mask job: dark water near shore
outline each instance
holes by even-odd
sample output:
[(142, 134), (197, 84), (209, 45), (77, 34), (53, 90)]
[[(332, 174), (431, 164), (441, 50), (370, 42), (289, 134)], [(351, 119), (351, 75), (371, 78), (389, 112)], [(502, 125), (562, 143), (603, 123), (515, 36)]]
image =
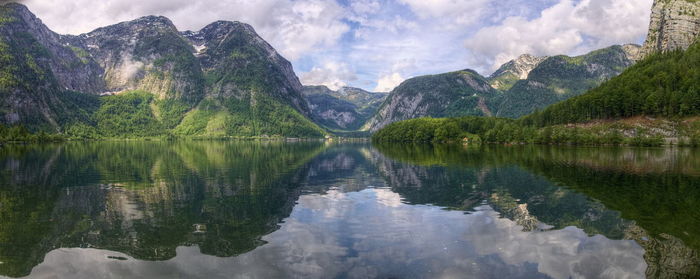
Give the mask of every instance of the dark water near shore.
[(700, 278), (700, 150), (609, 148), (391, 145), (302, 143), (202, 142), (101, 142), (0, 147), (0, 277), (61, 278), (694, 278)]

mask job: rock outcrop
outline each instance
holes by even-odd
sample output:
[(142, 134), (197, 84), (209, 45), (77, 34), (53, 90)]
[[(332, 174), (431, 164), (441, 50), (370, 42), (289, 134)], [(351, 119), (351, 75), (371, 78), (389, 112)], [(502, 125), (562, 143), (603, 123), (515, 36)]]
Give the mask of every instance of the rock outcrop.
[(493, 74), (488, 77), (489, 82), (495, 89), (502, 90), (508, 90), (514, 85), (516, 81), (526, 79), (531, 71), (548, 57), (538, 57), (527, 54), (523, 54), (517, 58), (508, 62), (500, 67)]
[(653, 5), (648, 35), (641, 52), (643, 57), (656, 52), (669, 51), (679, 49), (687, 49), (691, 44), (695, 42), (700, 32), (700, 2), (685, 0), (655, 0)]

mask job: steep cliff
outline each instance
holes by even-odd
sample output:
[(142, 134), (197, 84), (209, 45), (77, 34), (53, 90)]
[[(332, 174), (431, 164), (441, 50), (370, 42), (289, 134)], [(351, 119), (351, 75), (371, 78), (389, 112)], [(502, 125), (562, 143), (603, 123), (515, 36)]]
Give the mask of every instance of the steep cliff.
[(97, 105), (96, 100), (85, 95), (72, 92), (73, 91), (92, 91), (100, 89), (103, 83), (99, 77), (101, 70), (97, 64), (62, 44), (59, 35), (51, 31), (24, 6), (19, 4), (11, 3), (0, 6), (0, 96), (0, 124), (22, 124), (32, 129), (40, 129), (52, 131), (60, 131), (62, 125), (84, 117)]
[(697, 38), (700, 33), (700, 2), (689, 0), (655, 0), (653, 4), (651, 18), (648, 35), (641, 52), (643, 56), (647, 56), (652, 53), (680, 49), (687, 49)]

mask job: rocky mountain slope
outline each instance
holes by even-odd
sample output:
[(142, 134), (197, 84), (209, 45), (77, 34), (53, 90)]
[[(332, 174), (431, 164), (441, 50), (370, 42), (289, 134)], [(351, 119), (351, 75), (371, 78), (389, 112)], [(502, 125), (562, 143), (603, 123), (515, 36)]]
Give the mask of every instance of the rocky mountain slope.
[(578, 57), (556, 56), (546, 58), (530, 71), (526, 79), (516, 81), (511, 88), (505, 92), (503, 100), (498, 109), (497, 116), (516, 118), (546, 107), (557, 102), (579, 95), (609, 79), (618, 75), (627, 68), (635, 63), (640, 47), (636, 45), (626, 45), (622, 46), (615, 46), (595, 51)]
[(97, 105), (96, 100), (75, 93), (72, 91), (96, 91), (103, 87), (103, 82), (99, 77), (103, 70), (92, 59), (86, 59), (61, 43), (60, 36), (52, 32), (24, 6), (11, 3), (0, 7), (0, 95), (0, 124), (23, 124), (31, 128), (57, 131), (64, 124), (86, 115), (85, 109), (90, 110)]
[(409, 119), (429, 116), (436, 117), (446, 117), (470, 115), (476, 115), (491, 116), (497, 107), (501, 93), (491, 87), (486, 79), (472, 70), (465, 70), (445, 74), (417, 77), (405, 81), (392, 91), (373, 118), (368, 121), (362, 129), (374, 132), (393, 122)]
[(502, 90), (508, 90), (519, 80), (527, 79), (529, 73), (543, 61), (548, 57), (538, 57), (527, 54), (523, 54), (517, 58), (508, 62), (500, 67), (493, 74), (488, 77), (489, 82), (495, 89)]
[(179, 33), (171, 21), (164, 17), (148, 16), (131, 21), (100, 28), (89, 33), (76, 36), (64, 36), (63, 40), (78, 53), (84, 53), (99, 64), (104, 71), (104, 87), (97, 91), (82, 91), (88, 93), (111, 94), (133, 90), (143, 90), (156, 95), (158, 99), (170, 99), (179, 100), (189, 104), (194, 104), (203, 98), (203, 77), (198, 61), (192, 54), (193, 48)]
[(375, 93), (352, 87), (343, 87), (336, 91), (331, 90), (325, 86), (304, 86), (304, 94), (309, 102), (310, 107), (312, 111), (312, 119), (318, 123), (331, 129), (350, 130), (356, 130), (362, 126), (377, 110), (388, 95), (387, 93)]
[(2, 99), (0, 106), (0, 124), (22, 124), (34, 130), (64, 131), (107, 136), (132, 135), (155, 135), (165, 133), (214, 136), (234, 135), (239, 136), (275, 135), (286, 136), (322, 136), (325, 132), (309, 120), (311, 111), (302, 93), (302, 86), (288, 61), (281, 56), (247, 24), (221, 21), (213, 23), (196, 32), (179, 32), (170, 20), (164, 17), (150, 16), (101, 28), (78, 36), (61, 36), (51, 31), (23, 5), (11, 3), (0, 7), (0, 50), (2, 54), (2, 90), (12, 97)]
[(687, 49), (697, 38), (700, 33), (700, 2), (692, 0), (655, 0), (653, 4), (651, 18), (648, 35), (642, 50), (642, 55), (645, 56), (656, 52), (680, 49)]
[(323, 135), (323, 131), (315, 124), (310, 121), (311, 111), (302, 94), (302, 86), (294, 72), (291, 63), (278, 54), (270, 45), (257, 35), (251, 26), (237, 22), (218, 21), (205, 27), (199, 31), (182, 33), (196, 49), (195, 55), (201, 63), (205, 78), (205, 91), (206, 97), (194, 110), (189, 112), (175, 131), (186, 135), (240, 135), (244, 136), (261, 135), (315, 136)]

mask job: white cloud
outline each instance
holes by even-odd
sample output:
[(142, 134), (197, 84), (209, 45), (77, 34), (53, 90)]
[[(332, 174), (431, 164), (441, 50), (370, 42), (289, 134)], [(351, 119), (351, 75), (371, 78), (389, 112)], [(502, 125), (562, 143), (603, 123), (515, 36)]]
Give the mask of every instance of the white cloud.
[(392, 90), (397, 86), (402, 83), (405, 79), (398, 73), (394, 73), (392, 74), (383, 76), (377, 81), (377, 85), (375, 89), (373, 90), (376, 92), (388, 92)]
[(52, 29), (60, 33), (76, 34), (87, 32), (99, 27), (133, 19), (147, 15), (162, 15), (170, 18), (180, 30), (197, 30), (216, 20), (236, 20), (251, 24), (261, 36), (267, 40), (287, 58), (293, 60), (323, 47), (332, 47), (349, 28), (342, 20), (345, 15), (343, 8), (334, 1), (312, 0), (259, 0), (255, 1), (245, 0), (203, 0), (199, 1), (181, 0), (158, 1), (138, 0), (56, 0), (52, 1), (38, 0), (28, 0), (23, 2)]
[(415, 14), (424, 19), (439, 20), (447, 22), (451, 25), (469, 25), (476, 22), (484, 15), (484, 11), (492, 0), (473, 0), (467, 1), (445, 0), (398, 0), (401, 2), (409, 6)]
[(301, 82), (306, 85), (324, 85), (333, 90), (337, 90), (344, 86), (347, 86), (349, 81), (350, 82), (357, 80), (357, 76), (346, 63), (329, 62), (320, 67), (313, 67), (311, 71), (301, 74)]
[(646, 34), (651, 6), (651, 0), (631, 0), (627, 1), (609, 0), (583, 0), (579, 2), (568, 0), (563, 0), (556, 4), (542, 11), (539, 17), (530, 20), (519, 16), (509, 17), (499, 24), (494, 26), (482, 28), (472, 37), (466, 40), (466, 47), (472, 52), (473, 56), (470, 62), (478, 67), (494, 70), (502, 64), (524, 53), (536, 55), (579, 54), (615, 44), (638, 42)]

